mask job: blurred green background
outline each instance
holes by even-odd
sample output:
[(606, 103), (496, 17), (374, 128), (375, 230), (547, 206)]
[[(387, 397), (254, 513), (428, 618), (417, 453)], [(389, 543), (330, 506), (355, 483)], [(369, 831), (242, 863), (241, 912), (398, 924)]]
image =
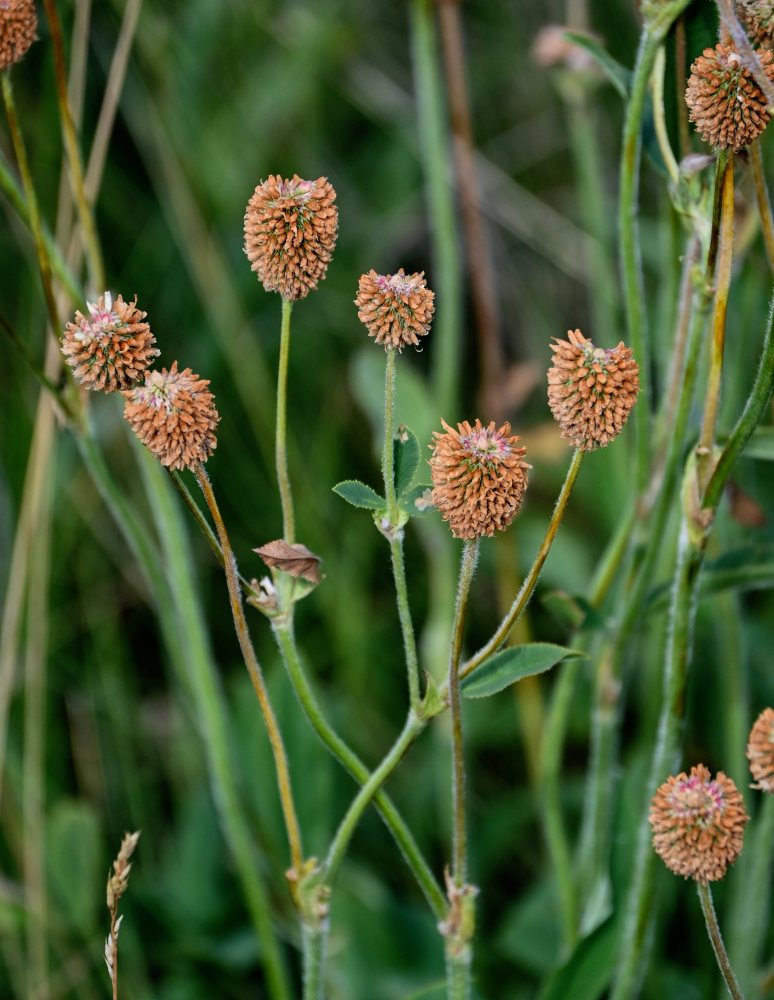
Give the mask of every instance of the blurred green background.
[[(405, 676), (386, 547), (364, 511), (354, 511), (330, 491), (345, 477), (378, 484), (382, 355), (359, 324), (353, 302), (360, 273), (422, 270), (435, 289), (437, 261), (416, 99), (416, 23), (434, 23), (432, 5), (419, 2), (144, 0), (96, 213), (110, 287), (146, 310), (166, 367), (175, 360), (210, 380), (221, 418), (217, 449), (207, 466), (244, 575), (261, 577), (265, 569), (251, 550), (282, 533), (273, 464), (274, 384), (281, 302), (258, 284), (242, 251), (242, 217), (253, 188), (270, 173), (329, 178), (337, 192), (341, 228), (334, 258), (321, 288), (294, 308), (290, 369), (290, 465), (297, 505), (298, 538), (322, 557), (325, 580), (298, 609), (297, 631), (306, 664), (329, 717), (368, 764), (377, 764), (401, 726), (406, 706)], [(264, 996), (261, 958), (210, 791), (200, 724), (188, 678), (169, 660), (146, 581), (85, 469), (70, 433), (57, 429), (49, 471), (51, 546), (42, 586), (28, 593), (10, 651), (12, 682), (0, 823), (0, 997), (92, 998), (106, 995), (104, 878), (125, 830), (143, 829), (123, 910), (120, 955), (121, 997), (166, 1000)], [(533, 468), (525, 510), (505, 539), (484, 543), (466, 643), (470, 652), (489, 636), (542, 538), (570, 453), (550, 420), (544, 392), (552, 338), (577, 327), (604, 347), (625, 337), (618, 297), (615, 222), (622, 101), (599, 73), (538, 66), (531, 52), (540, 28), (577, 16), (560, 4), (470, 0), (462, 8), (481, 196), (496, 279), (502, 352), (511, 390), (506, 415), (525, 442)], [(475, 974), (479, 996), (531, 998), (560, 958), (557, 917), (537, 813), (533, 754), (553, 677), (466, 707), (473, 879), (481, 889)], [(370, 811), (358, 830), (333, 896), (329, 996), (342, 1000), (442, 997), (443, 954), (433, 919), (380, 820)], [(267, 740), (235, 639), (222, 573), (184, 511), (195, 580), (228, 710), (236, 777), (293, 977), (297, 976), (295, 923), (283, 873), (289, 865)], [(687, 756), (735, 774), (743, 749), (716, 735), (729, 659), (741, 668), (756, 712), (771, 698), (769, 596), (747, 596), (739, 617), (703, 607), (697, 628), (699, 687), (691, 691)], [(286, 737), (308, 853), (323, 853), (356, 788), (316, 740), (291, 693), (266, 622), (252, 610), (248, 619)], [(588, 458), (540, 587), (583, 593), (631, 491), (626, 434), (618, 446)], [(39, 384), (9, 340), (0, 341), (0, 588), (14, 596), (11, 563), (38, 400)], [(400, 358), (398, 416), (427, 443), (440, 422), (490, 417), (478, 409), (479, 374), (467, 279), (461, 267), (455, 286), (462, 308), (457, 409), (441, 412), (429, 388), (445, 342), (433, 336)], [(442, 717), (423, 736), (388, 786), (439, 876), (449, 855), (448, 719)], [(12, 76), (43, 215), (53, 227), (62, 161), (49, 32), (41, 10), (40, 39)], [(622, 878), (639, 816), (637, 794), (656, 712), (664, 613), (652, 616), (633, 651), (615, 872)], [(442, 627), (451, 611), (459, 546), (428, 520), (407, 532), (408, 588), (428, 670), (444, 669)], [(653, 333), (667, 356), (682, 240), (656, 156), (644, 165), (642, 225)], [(713, 960), (694, 915), (678, 950), (666, 928), (686, 925), (684, 888), (662, 871), (664, 916), (646, 989), (659, 998), (712, 996)], [(45, 315), (32, 242), (7, 203), (2, 201), (0, 311), (40, 361), (45, 351)], [(771, 280), (756, 240), (730, 309), (725, 424), (731, 425), (755, 363)], [(158, 545), (132, 442), (115, 398), (90, 398), (90, 417), (110, 469)], [(124, 4), (110, 1), (92, 9), (82, 133), (88, 149)], [(571, 724), (562, 790), (571, 835), (577, 834), (587, 759), (590, 667), (585, 669)], [(623, 66), (632, 67), (639, 29), (633, 4), (591, 3), (588, 23)], [(45, 884), (48, 982), (31, 994), (24, 886)], [(770, 521), (774, 502), (767, 466), (747, 460), (735, 477)], [(718, 551), (745, 545), (766, 551), (772, 528), (741, 526), (726, 516), (718, 526)], [(24, 823), (30, 752), (43, 768), (42, 831)], [(570, 634), (535, 600), (523, 635), (563, 643)], [(691, 7), (689, 37), (693, 54), (713, 41), (713, 7)], [(603, 202), (591, 219), (583, 172), (590, 164)], [(68, 40), (76, 10), (57, 4)], [(8, 163), (14, 163), (5, 129), (0, 144)], [(656, 363), (657, 389), (669, 375)]]

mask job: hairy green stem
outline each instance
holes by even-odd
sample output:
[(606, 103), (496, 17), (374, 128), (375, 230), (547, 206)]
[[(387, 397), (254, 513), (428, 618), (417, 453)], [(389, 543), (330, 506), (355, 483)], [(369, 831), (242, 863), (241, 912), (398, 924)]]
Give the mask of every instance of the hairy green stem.
[(636, 59), (625, 116), (619, 185), (619, 244), (629, 344), (640, 367), (641, 400), (634, 412), (636, 463), (636, 482), (641, 492), (648, 481), (650, 466), (650, 434), (649, 423), (652, 404), (650, 344), (648, 337), (638, 224), (639, 209), (638, 197), (642, 124), (649, 81), (656, 56), (671, 25), (688, 4), (688, 0), (669, 0), (651, 7), (651, 17), (646, 17)]
[(664, 99), (664, 79), (666, 59), (664, 46), (660, 45), (656, 53), (650, 83), (652, 95), (652, 104), (654, 123), (659, 148), (672, 184), (676, 185), (679, 180), (679, 168), (671, 147), (665, 118)]
[(329, 921), (327, 915), (313, 926), (302, 921), (303, 982), (303, 1000), (325, 1000), (325, 981), (324, 972), (326, 964), (326, 955), (329, 930)]
[(697, 889), (708, 933), (715, 953), (719, 968), (733, 1000), (743, 1000), (743, 996), (729, 961), (717, 920), (710, 888), (707, 882), (698, 881)]
[(293, 301), (283, 298), (280, 348), (277, 383), (277, 399), (275, 445), (276, 470), (283, 517), (283, 540), (289, 544), (294, 543), (295, 529), (292, 493), (288, 470), (287, 449), (287, 397), (290, 332), (290, 321)]
[[(272, 621), (274, 632), (294, 689), (304, 711), (317, 734), (339, 763), (363, 786), (370, 780), (371, 774), (367, 767), (333, 729), (322, 714), (301, 664), (291, 624), (278, 618)], [(425, 896), (436, 918), (441, 920), (445, 912), (445, 903), (443, 893), (418, 847), (410, 830), (387, 794), (382, 790), (377, 790), (373, 796), (375, 805), (394, 838)]]
[(468, 1000), (470, 993), (470, 974), (471, 956), (466, 952), (459, 956), (447, 955), (447, 1000)]
[(327, 885), (331, 883), (336, 874), (352, 835), (363, 813), (386, 779), (398, 765), (410, 746), (424, 727), (424, 722), (409, 711), (403, 730), (380, 764), (364, 783), (343, 818), (330, 845), (322, 870), (321, 880)]
[(382, 456), (382, 475), (384, 484), (387, 507), (387, 516), (390, 526), (397, 527), (398, 511), (395, 481), (394, 458), (394, 423), (395, 401), (396, 363), (397, 352), (395, 348), (389, 347), (386, 352), (384, 404), (384, 436)]
[(643, 603), (657, 558), (663, 554), (663, 538), (674, 497), (678, 472), (683, 456), (699, 367), (700, 350), (711, 302), (711, 293), (705, 281), (691, 291), (691, 284), (684, 283), (683, 292), (691, 301), (691, 313), (686, 348), (674, 362), (679, 368), (680, 389), (669, 430), (666, 451), (656, 470), (643, 507), (650, 515), (632, 531), (630, 542), (640, 560), (634, 568), (634, 581), (624, 596), (612, 653), (605, 685), (597, 684), (598, 695), (605, 697), (606, 703), (596, 705), (592, 715), (591, 758), (581, 837), (580, 866), (583, 885), (588, 889), (602, 884), (607, 866), (610, 816), (616, 786), (609, 776), (614, 773), (618, 730), (621, 718), (621, 705), (611, 705), (609, 701), (622, 687), (625, 661), (630, 638), (641, 616)]
[(420, 708), (419, 665), (414, 630), (411, 615), (405, 571), (403, 547), (403, 535), (402, 530), (399, 538), (390, 538), (391, 559), (399, 617), (403, 639), (408, 679), (410, 710), (418, 714)]
[[(371, 774), (366, 766), (327, 722), (314, 695), (302, 666), (295, 639), (292, 621), (288, 614), (272, 619), (273, 631), (297, 696), (308, 719), (317, 734), (340, 764), (362, 785), (370, 778)], [(389, 797), (381, 790), (374, 795), (374, 804), (391, 832), (437, 919), (441, 920), (446, 910), (442, 891), (417, 845), (410, 830)], [(218, 540), (179, 474), (173, 472), (171, 477), (201, 529), (218, 561), (223, 565), (223, 554)], [(240, 584), (245, 595), (256, 596), (253, 587), (240, 575)]]
[(774, 296), (771, 302), (762, 351), (755, 379), (743, 411), (737, 423), (720, 455), (702, 501), (702, 506), (706, 508), (714, 508), (720, 500), (723, 489), (733, 467), (750, 437), (762, 418), (768, 404), (774, 384)]
[[(138, 449), (138, 457), (160, 540), (174, 607), (176, 626), (174, 645), (183, 661), (178, 669), (182, 677), (190, 684), (202, 737), (213, 797), (226, 841), (231, 852), (259, 942), (269, 995), (274, 1000), (289, 1000), (290, 990), (287, 971), (272, 923), (269, 899), (260, 874), (260, 861), (237, 785), (238, 769), (233, 761), (228, 738), (229, 728), (228, 711), (207, 637), (202, 609), (194, 587), (195, 574), (190, 557), (190, 547), (177, 505), (173, 502), (161, 466), (144, 448)], [(172, 476), (176, 484), (179, 473)]]
[(452, 733), (452, 805), (453, 815), (452, 878), (456, 889), (462, 889), (467, 877), (467, 834), (466, 827), (464, 750), (460, 684), (460, 660), (465, 618), (471, 586), (478, 555), (478, 539), (465, 540), (459, 577), (449, 661), (448, 686)]
[(244, 616), (239, 578), (235, 557), (208, 477), (202, 463), (197, 463), (194, 471), (214, 521), (224, 557), (224, 567), (232, 614), (241, 652), (260, 706), (270, 742), (275, 763), (276, 777), (290, 850), (292, 869), (300, 874), (303, 867), (303, 855), (300, 830), (293, 800), (288, 761), (278, 724), (269, 698), (262, 671), (251, 641)]
[(460, 678), (465, 679), (505, 641), (510, 631), (520, 616), (531, 596), (562, 520), (585, 453), (577, 448), (574, 453), (554, 509), (551, 520), (539, 550), (527, 575), (511, 607), (492, 637), (481, 649), (465, 662), (460, 671)]
[(734, 159), (731, 153), (726, 161), (723, 177), (721, 211), (718, 239), (718, 252), (714, 302), (713, 325), (709, 370), (701, 432), (697, 449), (697, 465), (700, 490), (705, 490), (712, 472), (714, 443), (719, 404), (725, 340), (726, 318), (733, 257), (734, 222)]
[(397, 607), (403, 640), (408, 680), (410, 710), (418, 715), (420, 703), (419, 680), (419, 668), (416, 644), (408, 597), (403, 551), (403, 529), (399, 525), (400, 520), (395, 479), (395, 447), (394, 424), (396, 368), (396, 348), (388, 348), (386, 352), (385, 382), (384, 437), (382, 459), (382, 470), (387, 508), (388, 529), (386, 533), (390, 545), (392, 569), (396, 592)]

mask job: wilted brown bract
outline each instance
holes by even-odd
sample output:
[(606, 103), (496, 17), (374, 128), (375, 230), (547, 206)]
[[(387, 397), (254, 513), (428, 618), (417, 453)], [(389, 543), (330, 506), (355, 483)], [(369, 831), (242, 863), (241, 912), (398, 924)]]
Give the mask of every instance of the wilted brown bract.
[(319, 567), (321, 559), (301, 543), (289, 544), (282, 540), (276, 540), (254, 549), (268, 567), (275, 567), (297, 578), (301, 577), (315, 584), (319, 583), (320, 577)]

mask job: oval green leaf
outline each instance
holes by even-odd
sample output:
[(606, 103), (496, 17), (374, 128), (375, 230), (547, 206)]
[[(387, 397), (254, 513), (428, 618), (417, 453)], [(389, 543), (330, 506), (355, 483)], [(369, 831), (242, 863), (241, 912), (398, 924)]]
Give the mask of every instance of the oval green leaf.
[(401, 425), (395, 438), (395, 485), (396, 493), (399, 497), (410, 487), (420, 461), (420, 447), (416, 435), (407, 427)]
[(533, 643), (505, 649), (485, 661), (477, 670), (461, 682), (462, 693), (469, 698), (477, 698), (486, 697), (494, 694), (522, 678), (544, 672), (562, 660), (587, 656), (584, 652), (548, 643)]
[(360, 481), (348, 480), (339, 483), (333, 487), (333, 491), (355, 507), (380, 511), (386, 509), (386, 501), (370, 487)]

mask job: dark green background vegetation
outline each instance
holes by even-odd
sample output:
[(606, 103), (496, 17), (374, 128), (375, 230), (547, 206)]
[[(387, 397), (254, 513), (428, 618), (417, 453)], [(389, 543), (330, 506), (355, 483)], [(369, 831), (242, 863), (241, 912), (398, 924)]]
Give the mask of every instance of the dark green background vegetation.
[[(424, 270), (433, 289), (436, 266), (420, 149), (409, 6), (406, 2), (145, 0), (96, 212), (110, 286), (146, 310), (166, 367), (176, 359), (210, 381), (221, 417), (217, 449), (207, 466), (244, 575), (262, 576), (263, 566), (250, 550), (282, 533), (273, 466), (274, 377), (279, 341), (280, 300), (257, 284), (242, 250), (242, 216), (250, 193), (270, 173), (328, 178), (337, 191), (341, 230), (334, 258), (321, 288), (294, 308), (290, 371), (290, 470), (295, 485), (299, 539), (322, 557), (325, 580), (299, 608), (296, 628), (306, 663), (330, 718), (369, 764), (377, 764), (403, 722), (406, 680), (386, 548), (366, 512), (347, 507), (330, 489), (345, 477), (377, 484), (382, 355), (358, 322), (353, 300), (362, 271)], [(196, 1000), (262, 996), (260, 957), (209, 791), (200, 730), (186, 681), (172, 670), (144, 580), (65, 430), (59, 430), (52, 460), (52, 544), (43, 621), (33, 609), (23, 621), (9, 721), (0, 821), (0, 995), (19, 997), (24, 951), (22, 795), (25, 747), (25, 645), (45, 628), (45, 844), (52, 999), (106, 996), (104, 878), (124, 830), (143, 829), (123, 910), (120, 963), (123, 1000)], [(592, 142), (607, 203), (595, 223), (612, 276), (622, 102), (605, 80), (536, 66), (530, 49), (541, 26), (566, 20), (563, 4), (471, 0), (463, 6), (475, 143), (489, 167), (482, 197), (495, 269), (503, 353), (522, 378), (507, 412), (533, 466), (525, 509), (506, 537), (484, 544), (469, 620), (468, 649), (487, 639), (539, 545), (571, 453), (551, 422), (544, 393), (551, 339), (577, 327), (605, 347), (626, 337), (617, 293), (600, 312), (598, 274), (583, 233), (590, 223), (578, 176), (578, 149)], [(554, 674), (466, 707), (473, 880), (481, 887), (475, 971), (478, 995), (505, 1000), (534, 997), (561, 956), (553, 888), (536, 809), (535, 742), (554, 681)], [(331, 998), (380, 1000), (443, 996), (443, 945), (419, 891), (377, 816), (369, 812), (358, 830), (332, 899)], [(748, 721), (772, 698), (770, 595), (715, 596), (699, 609), (684, 761), (725, 770), (746, 787), (740, 737), (725, 725), (728, 697), (749, 696)], [(266, 884), (294, 968), (295, 922), (283, 875), (288, 859), (267, 740), (234, 636), (222, 573), (191, 522), (188, 534), (201, 602), (233, 724), (230, 735)], [(553, 587), (582, 595), (631, 491), (627, 432), (610, 450), (589, 456), (522, 635), (564, 643), (570, 635), (539, 599)], [(286, 736), (308, 853), (323, 853), (356, 787), (318, 743), (291, 694), (266, 622), (251, 610), (249, 621)], [(664, 607), (644, 619), (630, 656), (613, 869), (616, 893), (622, 891), (642, 810), (642, 780), (658, 708)], [(691, 887), (658, 870), (660, 914), (645, 995), (661, 999), (712, 997), (719, 986)], [(16, 349), (4, 338), (0, 342), (0, 585), (6, 592), (40, 387)], [(439, 874), (449, 857), (448, 720), (443, 716), (423, 736), (388, 786)], [(44, 215), (53, 227), (62, 162), (49, 32), (41, 11), (40, 39), (12, 77)], [(424, 445), (441, 422), (480, 418), (476, 342), (465, 277), (460, 277), (463, 312), (459, 399), (454, 412), (439, 412), (427, 387), (444, 344), (433, 337), (400, 358), (398, 418), (413, 427)], [(683, 240), (655, 154), (643, 166), (643, 235), (652, 326), (666, 358)], [(772, 280), (755, 234), (731, 294), (722, 423), (731, 426), (755, 368)], [(5, 201), (0, 232), (0, 311), (40, 360), (49, 336), (31, 239)], [(450, 601), (459, 546), (427, 520), (407, 535), (409, 589), (428, 668), (443, 671), (443, 639), (433, 632), (427, 560), (448, 560)], [(774, 513), (770, 465), (745, 459), (734, 477), (767, 517), (763, 527), (741, 527), (723, 510), (710, 557), (746, 546), (768, 559)], [(90, 415), (111, 471), (154, 531), (119, 401), (94, 395)], [(590, 663), (575, 701), (563, 776), (566, 819), (573, 839), (580, 823), (588, 749)], [(88, 149), (123, 4), (94, 4), (82, 132)], [(639, 30), (632, 4), (591, 3), (591, 23), (616, 59), (631, 68)], [(713, 8), (689, 12), (690, 56), (713, 41)], [(572, 140), (572, 103), (581, 99), (585, 139)], [(58, 4), (69, 39), (73, 4)], [(657, 392), (669, 375), (655, 363)], [(13, 163), (6, 131), (0, 145)]]

